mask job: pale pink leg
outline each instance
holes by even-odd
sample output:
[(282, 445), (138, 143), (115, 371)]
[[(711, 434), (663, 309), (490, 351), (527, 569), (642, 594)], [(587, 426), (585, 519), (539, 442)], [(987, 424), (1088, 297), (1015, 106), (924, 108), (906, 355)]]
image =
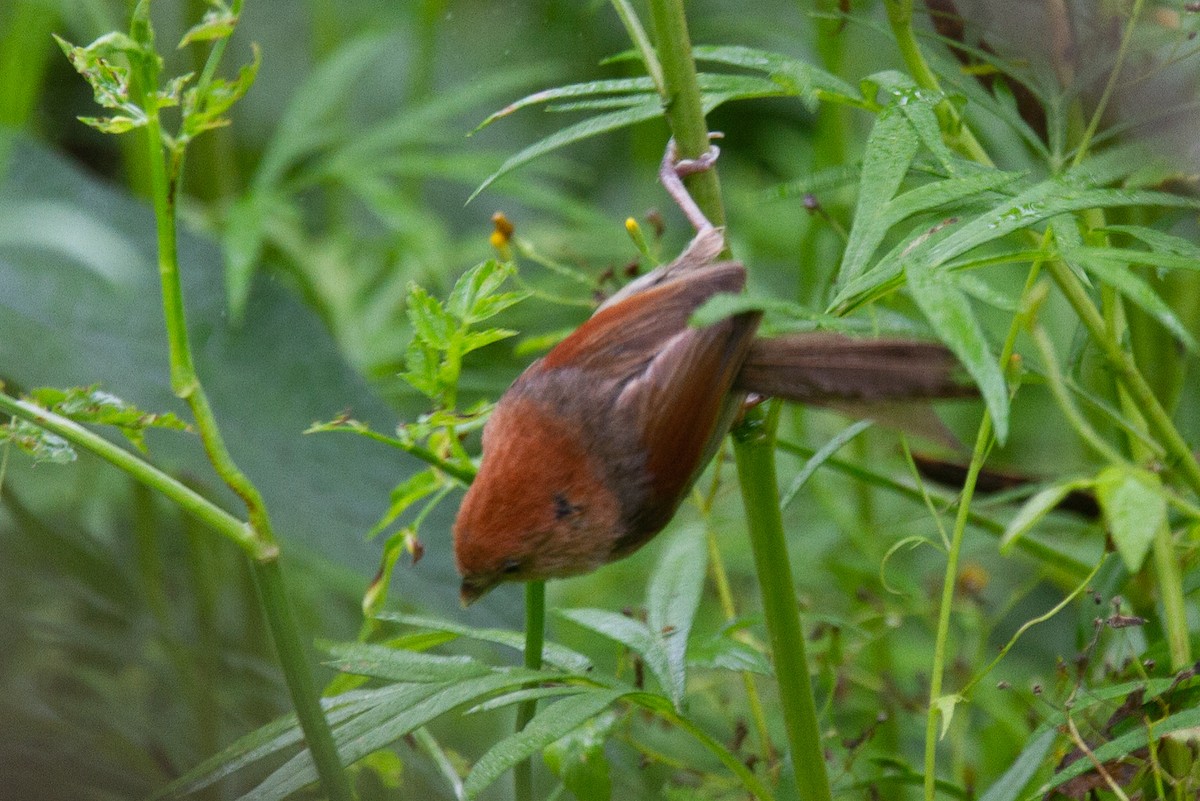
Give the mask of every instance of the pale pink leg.
[[(666, 190), (698, 232), (706, 231), (714, 227), (695, 202), (682, 182), (683, 177), (710, 169), (715, 164), (720, 152), (719, 147), (710, 144), (708, 151), (700, 157), (693, 159), (679, 159), (675, 139), (670, 138), (660, 168), (659, 177)], [(713, 131), (709, 138), (719, 138), (721, 134)]]

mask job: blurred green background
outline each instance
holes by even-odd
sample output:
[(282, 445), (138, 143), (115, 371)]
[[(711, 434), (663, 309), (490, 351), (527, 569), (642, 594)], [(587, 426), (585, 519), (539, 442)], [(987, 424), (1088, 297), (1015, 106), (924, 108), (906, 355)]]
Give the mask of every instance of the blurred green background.
[[(346, 434), (303, 435), (309, 425), (347, 411), (383, 432), (423, 411), (422, 400), (397, 378), (408, 333), (402, 302), (411, 281), (441, 296), (463, 270), (490, 256), (490, 216), (501, 209), (537, 251), (597, 279), (638, 259), (622, 221), (660, 210), (666, 224), (660, 250), (674, 254), (690, 235), (654, 178), (667, 133), (661, 121), (589, 140), (504, 176), (469, 205), (465, 199), (505, 158), (563, 125), (561, 116), (525, 111), (467, 137), (489, 113), (538, 88), (636, 73), (632, 62), (599, 63), (629, 47), (625, 33), (606, 2), (251, 1), (231, 45), (227, 65), (250, 61), (252, 42), (263, 52), (258, 79), (225, 128), (200, 138), (189, 153), (181, 214), (185, 296), (200, 370), (234, 455), (264, 492), (280, 533), (303, 626), (314, 639), (351, 639), (359, 627), (359, 599), (378, 566), (379, 545), (364, 536), (387, 508), (389, 490), (419, 465), (395, 451)], [(114, 798), (142, 797), (236, 738), (288, 709), (242, 557), (120, 474), (86, 455), (70, 466), (37, 464), (5, 451), (0, 480), (0, 798)], [(49, 36), (54, 32), (80, 45), (126, 24), (127, 4), (105, 0), (10, 0), (0, 7), (0, 376), (8, 390), (95, 384), (147, 410), (184, 412), (169, 387), (153, 250), (153, 228), (135, 136), (101, 136), (75, 119), (95, 112), (90, 93)], [(905, 536), (932, 530), (923, 508), (823, 471), (789, 510), (801, 598), (810, 614), (820, 684), (846, 739), (868, 730), (883, 707), (891, 716), (880, 750), (914, 763), (941, 559), (926, 548), (896, 553), (881, 580), (882, 556)], [(848, 115), (842, 142), (822, 141), (813, 112), (791, 98), (722, 106), (709, 121), (726, 135), (720, 164), (733, 250), (750, 265), (754, 288), (822, 308), (841, 244), (833, 229), (787, 186), (820, 168), (859, 159), (871, 116)], [(819, 61), (820, 35), (840, 37), (840, 75), (851, 81), (899, 62), (875, 4), (852, 4), (857, 21), (819, 31), (805, 3), (690, 3), (693, 41), (758, 46)], [(964, 594), (957, 647), (976, 659), (1062, 596), (1043, 564), (996, 556), (994, 538), (978, 534), (967, 545), (978, 586)], [(487, 625), (520, 626), (520, 591), (510, 586), (464, 613), (449, 552), (450, 503), (424, 523), (425, 559), (395, 571), (392, 605)], [(1033, 386), (1014, 409), (1011, 440), (994, 460), (1037, 476), (1086, 474), (1090, 463), (1044, 390)], [(1001, 669), (1016, 682), (1052, 684), (1090, 629), (1087, 610), (1038, 628)], [(550, 587), (555, 604), (636, 608), (659, 542), (627, 561)], [(502, 324), (532, 336), (566, 329), (586, 317), (589, 293), (532, 263), (523, 263), (525, 281), (574, 303), (527, 302), (506, 314)], [(736, 594), (753, 620), (756, 594), (733, 482), (724, 483), (714, 515)], [(1020, 742), (1037, 699), (985, 690), (957, 724)], [(153, 461), (238, 510), (215, 481), (194, 438), (152, 431), (148, 442)], [(403, 770), (388, 761), (361, 780), (381, 797), (444, 797), (433, 770), (415, 750), (400, 744)], [(463, 401), (495, 397), (531, 357), (505, 341), (471, 357)], [(744, 702), (736, 685), (715, 682), (697, 687), (692, 713), (728, 738)], [(468, 726), (446, 721), (434, 730), (448, 746), (473, 759), (508, 721), (483, 714)], [(972, 120), (1006, 169), (1045, 171), (1028, 149), (986, 115)], [(849, 451), (855, 460), (898, 477), (906, 472), (894, 435), (875, 431)], [(205, 3), (155, 0), (153, 15), (164, 48), (205, 11)], [(846, 425), (835, 414), (796, 412), (784, 421), (785, 436), (818, 446)], [(1045, 533), (1090, 560), (1104, 547), (1094, 527), (1064, 516)], [(995, 40), (1016, 47), (1028, 33), (990, 4), (962, 4), (980, 26), (1001, 25)], [(635, 795), (664, 780), (660, 766), (640, 770), (627, 742), (616, 785)], [(983, 735), (959, 755), (981, 777), (995, 778), (1012, 755), (988, 749)], [(1074, 320), (1054, 303), (1043, 319), (1082, 361), (1096, 358), (1073, 340)], [(852, 176), (819, 194), (824, 210), (845, 220), (854, 203)], [(1200, 437), (1197, 382), (1191, 371), (1180, 419), (1185, 436)], [(968, 402), (944, 415), (956, 433), (972, 437), (980, 408)], [(995, 270), (987, 282), (1015, 298), (1023, 275)], [(1113, 660), (1144, 645), (1135, 630), (1112, 645)], [(169, 54), (168, 74), (198, 67), (183, 50)], [(582, 647), (588, 635), (561, 623), (551, 634)], [(248, 775), (210, 792), (228, 798), (253, 785)], [(708, 598), (701, 628), (717, 631), (721, 613)], [(1024, 43), (1027, 69), (1047, 71), (1037, 47)], [(1160, 98), (1187, 80), (1164, 68)], [(1039, 4), (1017, 3), (1010, 17), (1027, 23)], [(803, 460), (784, 456), (780, 473), (788, 482)], [(1008, 320), (983, 313), (995, 342)], [(1180, 159), (1196, 159), (1194, 140), (1179, 137)], [(701, 524), (688, 505), (674, 527)], [(893, 665), (872, 661), (883, 637)], [(1100, 589), (1120, 586), (1126, 577), (1114, 572)], [(1194, 222), (1183, 221), (1175, 233), (1195, 236)], [(899, 298), (890, 310), (916, 317)]]

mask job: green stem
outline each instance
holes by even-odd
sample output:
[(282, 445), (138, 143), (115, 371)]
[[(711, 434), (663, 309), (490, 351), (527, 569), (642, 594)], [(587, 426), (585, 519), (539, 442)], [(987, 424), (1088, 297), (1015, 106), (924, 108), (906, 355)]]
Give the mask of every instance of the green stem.
[[(137, 100), (147, 115), (145, 157), (149, 170), (156, 225), (158, 259), (165, 324), (169, 342), (171, 388), (192, 410), (198, 432), (209, 459), (218, 475), (246, 503), (250, 535), (256, 543), (253, 564), (263, 611), (271, 631), (289, 692), (325, 794), (335, 801), (350, 801), (354, 796), (327, 721), (324, 716), (300, 634), (285, 593), (275, 536), (260, 492), (234, 462), (226, 446), (201, 383), (195, 371), (186, 323), (177, 251), (176, 213), (180, 174), (168, 172), (157, 99), (153, 96), (159, 80), (158, 60), (149, 56), (135, 59)], [(135, 37), (151, 43), (153, 39), (148, 16), (134, 19)], [(171, 159), (177, 169), (183, 158)]]
[[(914, 0), (884, 0), (890, 26), (905, 64), (918, 86), (942, 95), (942, 90), (938, 79), (921, 52), (912, 24)], [(990, 157), (968, 127), (964, 125), (958, 111), (944, 96), (935, 107), (940, 127), (948, 145), (974, 161), (987, 166), (994, 166)]]
[[(650, 5), (658, 53), (663, 75), (664, 91), (662, 98), (665, 116), (682, 158), (696, 158), (708, 151), (709, 138), (682, 0), (652, 0)], [(709, 169), (688, 176), (683, 180), (689, 192), (714, 226), (724, 225), (725, 216), (717, 170)]]
[(1136, 23), (1144, 4), (1144, 0), (1134, 0), (1129, 19), (1120, 44), (1113, 67), (1110, 73), (1101, 97), (1097, 103), (1089, 123), (1082, 135), (1072, 162), (1072, 167), (1079, 167), (1088, 152), (1091, 141), (1098, 129), (1105, 111), (1117, 84), (1117, 80), (1129, 52)]
[(645, 68), (660, 96), (666, 97), (666, 88), (661, 65), (645, 31), (635, 11), (627, 0), (611, 0), (612, 5), (630, 38), (641, 57)]
[(1060, 259), (1048, 262), (1050, 273), (1092, 338), (1101, 348), (1119, 380), (1129, 394), (1151, 429), (1166, 449), (1172, 467), (1178, 469), (1193, 491), (1200, 494), (1200, 464), (1135, 364), (1132, 356), (1108, 335), (1106, 322), (1076, 275)]
[(979, 474), (987, 455), (993, 431), (990, 415), (985, 411), (978, 432), (958, 508), (944, 575), (931, 672), (929, 702), (926, 725), (924, 761), (924, 792), (926, 801), (933, 801), (935, 792), (936, 762), (936, 747), (938, 739), (938, 721), (940, 708), (937, 702), (941, 699), (946, 662), (951, 612), (957, 579), (961, 548), (970, 506)]
[[(525, 630), (524, 665), (528, 669), (539, 670), (542, 666), (545, 626), (545, 581), (532, 581), (525, 584), (525, 611), (526, 615)], [(514, 789), (516, 801), (533, 801), (532, 760), (528, 758), (514, 765)], [(537, 701), (534, 697), (521, 702), (517, 709), (515, 729), (519, 732), (523, 730), (536, 713)]]
[(772, 402), (773, 412), (766, 421), (758, 420), (741, 425), (735, 433), (735, 456), (772, 654), (796, 782), (801, 798), (816, 801), (827, 801), (832, 798), (825, 762), (805, 648), (805, 638), (796, 598), (779, 501), (775, 465), (775, 428), (780, 404)]
[(123, 471), (141, 483), (161, 493), (194, 518), (204, 523), (216, 532), (231, 539), (253, 559), (267, 558), (278, 551), (273, 548), (267, 549), (255, 538), (247, 525), (179, 481), (140, 458), (81, 425), (34, 404), (0, 393), (0, 410), (25, 420), (65, 439), (73, 445), (96, 455)]
[(270, 628), (292, 702), (324, 791), (331, 800), (352, 801), (354, 795), (319, 700), (315, 681), (300, 633), (286, 593), (282, 571), (278, 560), (252, 562), (254, 577), (264, 615)]
[[(765, 421), (761, 408), (749, 411), (735, 438), (734, 449), (758, 575), (796, 781), (803, 798), (825, 801), (831, 798), (804, 645), (804, 638), (792, 581), (775, 476), (774, 434), (779, 405), (774, 403), (775, 415)], [(694, 158), (707, 151), (709, 140), (682, 0), (651, 0), (650, 7), (665, 87), (664, 112), (682, 158)], [(715, 226), (723, 225), (725, 217), (716, 170), (707, 170), (691, 175), (685, 182), (695, 201)]]
[[(936, 749), (938, 738), (938, 719), (945, 671), (951, 614), (958, 573), (962, 543), (979, 474), (990, 450), (993, 428), (991, 415), (985, 410), (978, 430), (953, 529), (943, 581), (931, 674), (924, 749), (924, 796), (927, 801), (933, 801), (936, 790)], [(1000, 365), (1004, 368), (1012, 357), (1024, 315), (1019, 313), (1012, 318), (1000, 356)], [(1018, 308), (1027, 308), (1027, 300), (1041, 272), (1042, 261), (1035, 261), (1031, 266), (1022, 293), (1022, 301)]]

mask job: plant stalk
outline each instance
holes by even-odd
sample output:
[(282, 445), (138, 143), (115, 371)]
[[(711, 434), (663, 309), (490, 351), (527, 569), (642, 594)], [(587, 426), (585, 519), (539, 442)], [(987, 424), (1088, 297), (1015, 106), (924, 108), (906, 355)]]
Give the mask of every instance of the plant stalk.
[(776, 400), (768, 419), (742, 424), (735, 433), (735, 457), (762, 600), (797, 787), (801, 798), (812, 801), (829, 801), (832, 797), (826, 768), (805, 647), (805, 638), (796, 597), (778, 495), (775, 461), (775, 429), (779, 405)]
[[(252, 562), (263, 612), (271, 631), (289, 692), (325, 794), (335, 801), (351, 801), (354, 796), (326, 718), (323, 713), (304, 646), (286, 594), (279, 559), (279, 550), (261, 493), (235, 463), (226, 446), (201, 383), (195, 371), (186, 323), (177, 252), (176, 213), (180, 179), (179, 173), (168, 174), (158, 102), (154, 92), (158, 84), (159, 70), (157, 59), (147, 56), (135, 59), (136, 93), (146, 116), (146, 152), (156, 224), (158, 260), (165, 323), (169, 346), (171, 384), (173, 392), (190, 406), (202, 444), (216, 472), (247, 506), (249, 532), (255, 543)], [(135, 17), (134, 26), (145, 26), (135, 33), (152, 42), (148, 20)], [(183, 160), (178, 156), (171, 161), (177, 168)]]
[[(828, 801), (831, 797), (805, 651), (803, 631), (793, 587), (776, 481), (774, 444), (778, 410), (777, 402), (768, 420), (760, 407), (749, 411), (735, 435), (734, 450), (775, 665), (796, 783), (804, 799)], [(695, 158), (708, 150), (709, 138), (686, 21), (683, 0), (652, 0), (650, 4), (658, 53), (665, 83), (664, 112), (682, 158)], [(716, 170), (706, 170), (688, 177), (686, 184), (697, 204), (715, 226), (724, 225), (725, 217)]]
[[(708, 151), (709, 137), (682, 0), (653, 0), (650, 4), (657, 50), (662, 71), (664, 91), (662, 101), (666, 118), (681, 157), (687, 159), (696, 158)], [(684, 177), (685, 187), (714, 226), (722, 226), (726, 220), (717, 171), (711, 168)]]
[[(541, 670), (545, 627), (545, 581), (530, 581), (525, 584), (525, 633), (524, 666), (531, 670)], [(514, 765), (514, 786), (516, 801), (533, 801), (532, 768), (531, 758), (527, 758)], [(522, 731), (536, 713), (537, 701), (534, 697), (521, 702), (517, 709), (515, 730)]]

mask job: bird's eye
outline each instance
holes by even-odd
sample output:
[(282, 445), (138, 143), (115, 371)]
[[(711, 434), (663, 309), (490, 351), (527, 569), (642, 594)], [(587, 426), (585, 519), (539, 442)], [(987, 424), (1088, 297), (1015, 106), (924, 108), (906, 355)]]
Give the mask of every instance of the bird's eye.
[(519, 572), (522, 566), (521, 561), (516, 559), (509, 559), (502, 565), (501, 572), (505, 574), (513, 574)]
[(554, 497), (556, 519), (561, 520), (576, 515), (581, 511), (581, 507), (572, 503), (563, 493), (556, 493)]

